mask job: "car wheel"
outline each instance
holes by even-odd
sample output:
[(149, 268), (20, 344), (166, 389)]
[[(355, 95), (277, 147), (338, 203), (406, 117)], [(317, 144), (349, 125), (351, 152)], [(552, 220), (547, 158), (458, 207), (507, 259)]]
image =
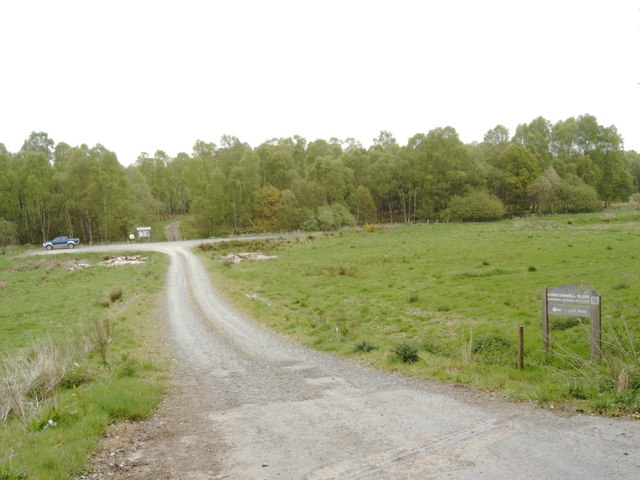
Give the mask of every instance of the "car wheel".
[(74, 243), (69, 243), (68, 246), (69, 249), (73, 249), (75, 245)]
[(51, 245), (47, 245), (46, 248), (48, 250), (52, 250), (53, 246)]

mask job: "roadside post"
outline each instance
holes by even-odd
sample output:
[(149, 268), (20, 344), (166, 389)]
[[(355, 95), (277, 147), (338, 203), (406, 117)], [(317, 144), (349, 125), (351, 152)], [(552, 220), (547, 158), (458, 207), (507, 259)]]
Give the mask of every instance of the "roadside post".
[(543, 340), (545, 350), (549, 352), (549, 315), (568, 316), (590, 318), (590, 331), (591, 359), (601, 359), (601, 297), (595, 288), (585, 282), (579, 282), (555, 287), (545, 287), (542, 300), (542, 318)]

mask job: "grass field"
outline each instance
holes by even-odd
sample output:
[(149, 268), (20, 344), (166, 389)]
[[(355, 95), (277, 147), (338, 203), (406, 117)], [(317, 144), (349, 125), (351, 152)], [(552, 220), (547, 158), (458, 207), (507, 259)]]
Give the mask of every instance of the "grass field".
[[(162, 396), (167, 365), (161, 350), (162, 325), (155, 322), (168, 259), (165, 255), (150, 253), (144, 264), (113, 267), (97, 266), (105, 255), (74, 252), (53, 256), (19, 257), (10, 254), (0, 257), (0, 404), (0, 478), (59, 479), (75, 478), (85, 467), (87, 455), (96, 445), (109, 423), (122, 419), (138, 419), (149, 415)], [(77, 263), (93, 265), (88, 268), (73, 270), (68, 269)]]
[[(217, 281), (233, 301), (270, 327), (320, 350), (337, 352), (367, 363), (413, 375), (502, 392), (510, 400), (531, 400), (556, 407), (615, 415), (640, 414), (640, 257), (637, 253), (640, 230), (640, 211), (632, 210), (593, 214), (531, 218), (491, 223), (421, 225), (379, 229), (373, 232), (347, 231), (275, 242), (216, 244), (206, 248), (207, 264)], [(541, 301), (543, 288), (581, 281), (590, 283), (602, 294), (604, 361), (589, 361), (589, 319), (553, 317), (552, 354), (544, 353), (541, 334)], [(279, 259), (230, 265), (217, 260), (222, 253), (254, 250), (280, 255)], [(517, 370), (517, 327), (525, 326), (525, 370)]]

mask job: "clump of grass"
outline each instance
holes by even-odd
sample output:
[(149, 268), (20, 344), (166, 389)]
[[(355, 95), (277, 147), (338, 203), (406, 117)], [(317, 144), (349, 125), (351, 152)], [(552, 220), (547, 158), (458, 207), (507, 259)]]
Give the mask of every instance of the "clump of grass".
[(213, 248), (211, 243), (206, 243), (202, 242), (198, 247), (201, 251), (206, 252), (211, 251)]
[(140, 365), (138, 361), (127, 353), (122, 355), (117, 364), (116, 369), (114, 373), (116, 377), (121, 378), (134, 377), (140, 369)]
[(123, 293), (122, 288), (116, 288), (109, 293), (109, 298), (112, 303), (114, 303), (119, 300), (123, 297)]
[(6, 357), (0, 361), (0, 420), (5, 420), (11, 416), (23, 419), (27, 418), (38, 408), (41, 403), (51, 397), (60, 387), (63, 381), (67, 367), (70, 362), (70, 354), (58, 348), (50, 341), (41, 341), (35, 343), (33, 347), (16, 355)]
[(26, 470), (24, 468), (18, 469), (12, 469), (10, 462), (6, 464), (0, 464), (0, 480), (25, 480), (28, 478)]
[(4, 290), (6, 287), (6, 283), (4, 282), (0, 282), (0, 290)]
[(420, 360), (417, 347), (407, 343), (402, 342), (395, 345), (391, 348), (391, 351), (394, 355), (393, 359), (401, 361), (404, 363), (414, 363)]
[(498, 353), (502, 352), (511, 346), (511, 342), (507, 339), (498, 335), (489, 335), (485, 336), (481, 336), (472, 340), (472, 353)]
[(333, 268), (329, 270), (330, 273), (337, 276), (354, 277), (355, 277), (355, 272), (345, 267), (341, 266), (342, 267)]
[(378, 347), (372, 343), (364, 339), (355, 343), (353, 350), (354, 353), (361, 352), (368, 353), (372, 351), (377, 349)]
[(537, 271), (537, 268), (534, 266), (529, 266), (527, 270), (529, 272), (533, 272)]
[(419, 298), (417, 294), (414, 294), (410, 296), (408, 300), (410, 304), (411, 303), (415, 303), (418, 302)]

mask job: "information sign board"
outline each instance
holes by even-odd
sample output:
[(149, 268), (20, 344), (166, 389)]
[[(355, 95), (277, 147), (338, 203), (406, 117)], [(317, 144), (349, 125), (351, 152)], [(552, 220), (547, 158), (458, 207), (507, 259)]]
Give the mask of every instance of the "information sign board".
[(555, 287), (545, 288), (542, 301), (543, 305), (543, 341), (546, 349), (549, 349), (549, 326), (548, 315), (554, 315), (591, 318), (591, 358), (600, 358), (601, 354), (601, 297), (595, 288), (584, 282), (579, 282)]

